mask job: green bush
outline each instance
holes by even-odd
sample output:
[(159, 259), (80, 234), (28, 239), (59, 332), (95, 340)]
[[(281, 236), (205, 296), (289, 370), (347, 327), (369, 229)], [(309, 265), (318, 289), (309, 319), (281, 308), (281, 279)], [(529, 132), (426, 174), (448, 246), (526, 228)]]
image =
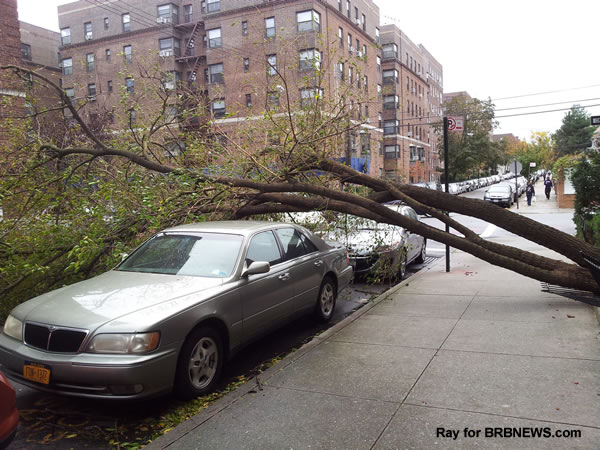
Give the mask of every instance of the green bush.
[(575, 206), (575, 222), (577, 226), (577, 233), (578, 237), (595, 246), (600, 248), (600, 153), (594, 153), (583, 158), (580, 161), (575, 167), (572, 173), (571, 179), (576, 191)]

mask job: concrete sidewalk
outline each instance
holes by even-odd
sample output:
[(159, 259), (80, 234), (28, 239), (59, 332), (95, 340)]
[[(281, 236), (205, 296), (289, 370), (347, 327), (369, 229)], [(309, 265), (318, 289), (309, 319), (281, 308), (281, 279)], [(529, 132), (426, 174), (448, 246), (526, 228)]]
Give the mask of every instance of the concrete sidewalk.
[[(255, 379), (150, 444), (147, 448), (265, 449), (296, 448), (341, 449), (458, 447), (491, 448), (600, 448), (600, 327), (591, 306), (541, 291), (539, 282), (486, 263), (464, 252), (452, 252), (452, 272), (446, 273), (443, 258), (394, 288), (321, 335)], [(525, 200), (521, 213), (550, 212), (553, 203), (539, 193), (537, 203), (528, 208)], [(534, 244), (511, 235), (502, 241), (551, 256)], [(515, 437), (515, 433), (530, 435), (539, 432), (552, 437)], [(555, 437), (556, 433), (565, 431), (581, 437)]]

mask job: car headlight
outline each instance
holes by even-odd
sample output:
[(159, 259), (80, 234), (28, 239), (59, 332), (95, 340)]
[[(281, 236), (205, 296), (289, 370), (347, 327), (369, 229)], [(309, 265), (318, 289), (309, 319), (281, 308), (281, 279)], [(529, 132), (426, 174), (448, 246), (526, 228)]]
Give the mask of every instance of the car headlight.
[(141, 354), (153, 351), (157, 348), (160, 340), (160, 332), (151, 332), (149, 333), (129, 333), (115, 334), (109, 333), (96, 335), (85, 350), (90, 353), (125, 354)]
[(9, 315), (6, 320), (4, 327), (4, 333), (9, 336), (20, 341), (23, 339), (23, 322), (11, 315)]

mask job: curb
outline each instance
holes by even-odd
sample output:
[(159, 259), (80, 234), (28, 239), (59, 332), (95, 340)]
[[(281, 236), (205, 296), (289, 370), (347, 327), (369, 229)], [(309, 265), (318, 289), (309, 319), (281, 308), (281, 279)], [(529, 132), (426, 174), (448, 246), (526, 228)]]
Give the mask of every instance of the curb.
[(421, 277), (446, 259), (443, 257), (431, 263), (409, 278), (392, 287), (324, 332), (314, 337), (308, 342), (260, 374), (251, 378), (244, 384), (214, 402), (206, 408), (148, 444), (143, 448), (150, 449), (164, 449), (174, 444), (181, 438), (242, 398), (253, 391), (262, 390), (261, 384), (268, 385), (267, 381), (280, 371), (287, 367), (332, 336), (365, 314), (378, 304), (397, 291), (401, 289), (412, 281)]

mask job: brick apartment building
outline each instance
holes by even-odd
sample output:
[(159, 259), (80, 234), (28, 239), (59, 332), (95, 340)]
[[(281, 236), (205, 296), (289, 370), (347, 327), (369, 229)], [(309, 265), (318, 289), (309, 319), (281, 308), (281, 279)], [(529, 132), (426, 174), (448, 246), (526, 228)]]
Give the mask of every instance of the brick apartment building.
[[(441, 66), (425, 49), (414, 45), (394, 27), (379, 27), (379, 9), (372, 0), (171, 0), (128, 0), (91, 2), (80, 0), (58, 7), (61, 42), (60, 57), (63, 87), (71, 97), (88, 99), (87, 109), (116, 110), (124, 89), (151, 108), (153, 98), (144, 98), (138, 74), (139, 67), (158, 62), (166, 80), (178, 81), (202, 94), (214, 129), (232, 141), (242, 118), (261, 117), (266, 107), (279, 107), (286, 98), (274, 72), (285, 73), (290, 101), (300, 103), (319, 94), (330, 101), (342, 98), (356, 119), (364, 121), (364, 125), (340, 142), (341, 156), (351, 157), (353, 167), (375, 175), (387, 175), (414, 181), (436, 180), (435, 139), (428, 123), (439, 110), (437, 99), (442, 87)], [(388, 109), (389, 76), (382, 74), (389, 67), (398, 72), (397, 90), (392, 95), (396, 110)], [(411, 55), (406, 63), (401, 53), (391, 60), (384, 44), (392, 42)], [(311, 85), (310, 69), (319, 64), (323, 77), (322, 86)], [(398, 120), (402, 133), (384, 136), (384, 119), (388, 129), (392, 120)], [(398, 145), (393, 159), (388, 145)], [(268, 144), (269, 136), (265, 135), (263, 144)], [(404, 87), (407, 75), (410, 85)]]

